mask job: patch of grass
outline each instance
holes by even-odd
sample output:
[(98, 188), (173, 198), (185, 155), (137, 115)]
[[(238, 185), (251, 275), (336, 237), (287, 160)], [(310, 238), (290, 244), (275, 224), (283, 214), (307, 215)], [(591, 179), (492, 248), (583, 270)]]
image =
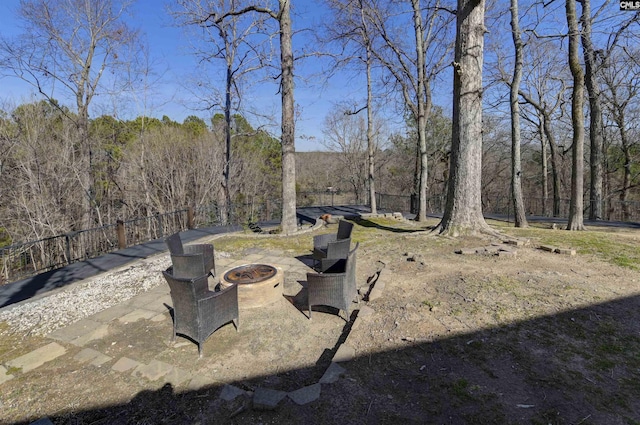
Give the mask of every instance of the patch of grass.
[(451, 384), (451, 390), (454, 395), (459, 398), (463, 400), (468, 400), (473, 399), (469, 391), (469, 383), (465, 378), (461, 378)]
[(431, 311), (435, 308), (440, 304), (439, 302), (435, 302), (430, 300), (423, 300), (421, 303), (422, 305), (426, 307)]
[(604, 371), (613, 369), (617, 364), (618, 363), (607, 358), (598, 358), (591, 362), (591, 366), (595, 369), (599, 371)]
[(578, 253), (594, 255), (612, 264), (635, 270), (640, 270), (640, 252), (637, 248), (637, 243), (632, 243), (626, 238), (607, 228), (595, 228), (585, 231), (574, 231), (554, 230), (532, 226), (525, 229), (520, 229), (505, 227), (500, 230), (513, 236), (534, 239), (542, 245), (550, 245), (565, 248), (575, 248)]

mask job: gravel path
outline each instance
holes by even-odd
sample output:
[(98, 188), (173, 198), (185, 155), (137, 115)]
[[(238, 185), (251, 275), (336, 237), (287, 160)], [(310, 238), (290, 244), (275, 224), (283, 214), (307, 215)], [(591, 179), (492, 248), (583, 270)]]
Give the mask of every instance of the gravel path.
[(163, 281), (161, 271), (165, 269), (170, 261), (167, 254), (153, 257), (139, 261), (125, 268), (108, 272), (93, 278), (79, 282), (69, 287), (51, 293), (41, 298), (11, 306), (0, 311), (0, 322), (7, 322), (8, 328), (0, 329), (0, 335), (13, 334), (42, 336), (110, 307), (132, 298), (138, 294), (159, 286)]

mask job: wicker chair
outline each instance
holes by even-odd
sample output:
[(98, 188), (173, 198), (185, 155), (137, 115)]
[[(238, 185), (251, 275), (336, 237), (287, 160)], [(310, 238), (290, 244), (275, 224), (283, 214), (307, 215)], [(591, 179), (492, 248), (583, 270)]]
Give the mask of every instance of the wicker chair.
[[(172, 263), (177, 267), (173, 273), (178, 277), (196, 277), (205, 274), (210, 273), (215, 276), (215, 270), (214, 247), (212, 244), (197, 244), (183, 245), (179, 232), (165, 238), (165, 242), (169, 249), (171, 255)], [(202, 268), (193, 262), (198, 260), (203, 261)], [(188, 271), (193, 269), (193, 273)], [(204, 273), (199, 271), (203, 269)]]
[[(350, 239), (353, 228), (353, 224), (344, 220), (339, 220), (337, 233), (333, 234), (326, 234), (314, 236), (313, 243), (313, 250), (312, 257), (316, 263), (325, 258), (332, 258), (327, 255), (327, 251), (330, 243), (333, 243), (347, 239)], [(345, 258), (348, 251), (344, 252), (344, 257), (332, 257), (335, 258)], [(319, 271), (323, 271), (321, 267)], [(335, 255), (338, 254), (337, 250)]]
[(173, 268), (169, 267), (163, 274), (170, 288), (170, 293), (173, 305), (173, 332), (172, 343), (177, 334), (188, 337), (197, 344), (200, 359), (202, 355), (202, 345), (210, 335), (223, 325), (232, 321), (237, 331), (239, 326), (238, 288), (235, 284), (223, 290), (217, 292), (209, 291), (206, 273), (196, 278), (179, 278), (173, 275)]
[(350, 308), (354, 300), (358, 302), (356, 282), (356, 252), (360, 243), (357, 243), (353, 250), (348, 253), (346, 259), (340, 259), (336, 261), (331, 259), (320, 260), (331, 264), (325, 268), (327, 272), (321, 273), (307, 273), (307, 281), (308, 303), (309, 319), (311, 319), (312, 307), (318, 305), (330, 306), (345, 311), (347, 321), (348, 321)]
[[(340, 260), (346, 259), (349, 253), (351, 246), (351, 238), (346, 238), (333, 242), (329, 242), (325, 251), (324, 252), (324, 258), (316, 258), (316, 269), (320, 272), (325, 272)], [(316, 257), (320, 257), (319, 253)]]

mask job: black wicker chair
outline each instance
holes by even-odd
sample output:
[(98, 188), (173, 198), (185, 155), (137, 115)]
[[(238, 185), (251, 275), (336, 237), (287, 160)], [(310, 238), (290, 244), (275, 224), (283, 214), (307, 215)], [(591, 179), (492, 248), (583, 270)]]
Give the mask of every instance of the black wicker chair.
[[(173, 265), (177, 266), (173, 273), (178, 277), (196, 277), (205, 274), (210, 273), (215, 276), (215, 271), (214, 246), (211, 244), (197, 244), (183, 245), (179, 232), (165, 238), (165, 242), (169, 249)], [(203, 261), (202, 267), (194, 263), (196, 261)], [(204, 269), (204, 272), (199, 271)]]
[[(333, 234), (326, 234), (314, 236), (313, 243), (313, 251), (312, 256), (315, 262), (318, 262), (325, 258), (329, 258), (327, 252), (329, 244), (351, 238), (351, 234), (353, 229), (353, 224), (344, 220), (339, 220), (337, 233)], [(346, 258), (346, 251), (345, 256), (341, 258)], [(336, 259), (340, 257), (332, 257)]]
[(170, 288), (170, 293), (173, 305), (173, 343), (177, 334), (183, 335), (194, 341), (198, 347), (199, 357), (202, 357), (202, 345), (210, 335), (223, 325), (232, 321), (237, 331), (239, 326), (238, 287), (234, 284), (223, 290), (217, 292), (209, 291), (206, 273), (196, 278), (179, 278), (173, 275), (173, 268), (169, 267), (163, 274)]
[(359, 299), (357, 295), (356, 278), (356, 252), (360, 243), (356, 243), (354, 249), (350, 251), (345, 259), (325, 259), (320, 261), (331, 263), (325, 267), (325, 273), (307, 273), (307, 281), (308, 303), (309, 319), (311, 319), (312, 307), (318, 305), (330, 306), (345, 311), (347, 322), (349, 319), (349, 311), (355, 299), (359, 304)]

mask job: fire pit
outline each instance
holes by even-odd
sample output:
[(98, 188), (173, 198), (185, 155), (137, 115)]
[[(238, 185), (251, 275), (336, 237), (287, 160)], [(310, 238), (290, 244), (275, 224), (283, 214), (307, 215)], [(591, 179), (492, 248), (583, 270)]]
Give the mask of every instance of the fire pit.
[(278, 300), (282, 297), (283, 278), (283, 272), (273, 266), (264, 264), (247, 264), (232, 269), (226, 272), (222, 277), (220, 284), (223, 288), (233, 284), (238, 284), (238, 303), (241, 308), (250, 308), (259, 307), (270, 304)]

